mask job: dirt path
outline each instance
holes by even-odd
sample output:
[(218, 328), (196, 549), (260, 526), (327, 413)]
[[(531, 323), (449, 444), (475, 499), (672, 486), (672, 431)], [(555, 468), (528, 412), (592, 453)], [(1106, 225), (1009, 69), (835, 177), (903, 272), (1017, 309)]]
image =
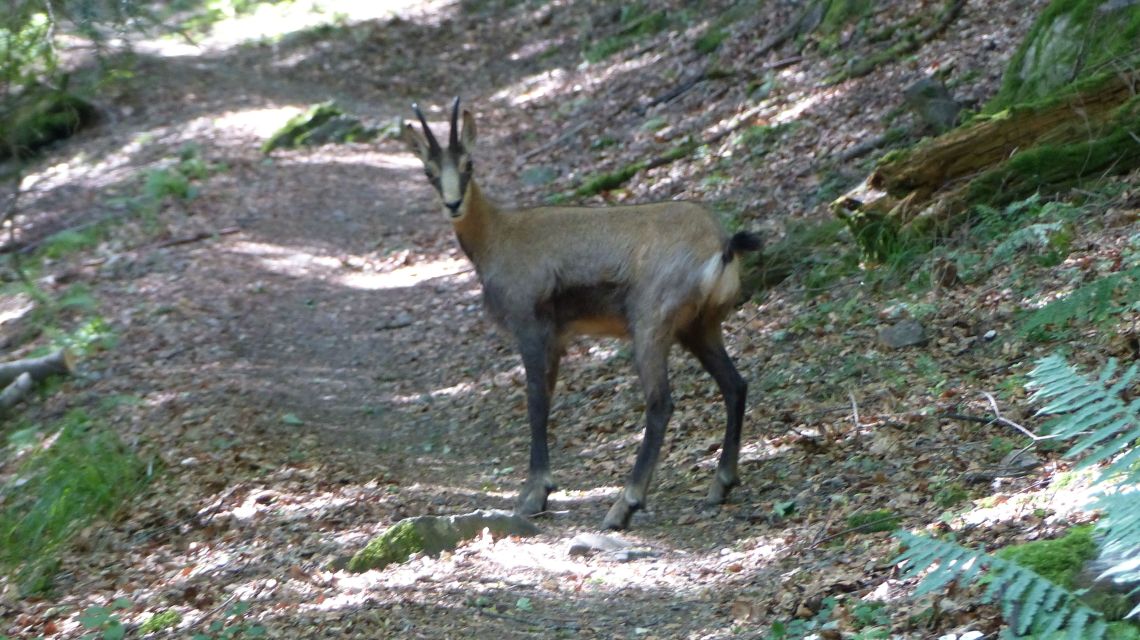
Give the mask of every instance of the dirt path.
[[(325, 85), (272, 68), (287, 53), (256, 51), (191, 58), (145, 58), (125, 99), (130, 116), (79, 141), (81, 153), (111, 158), (122, 168), (89, 176), (90, 192), (44, 195), (40, 207), (58, 197), (60, 227), (84, 214), (66, 206), (107, 197), (100, 180), (123, 178), (109, 190), (133, 190), (134, 168), (159, 164), (191, 145), (214, 170), (195, 201), (167, 203), (158, 222), (166, 228), (84, 275), (115, 317), (120, 341), (90, 392), (140, 396), (125, 432), (149, 443), (168, 469), (151, 496), (116, 529), (89, 532), (94, 557), (78, 558), (65, 569), (76, 587), (62, 592), (59, 604), (98, 604), (126, 596), (140, 614), (174, 606), (194, 628), (222, 618), (231, 602), (249, 602), (248, 619), (265, 625), (274, 637), (456, 637), (550, 637), (581, 634), (603, 637), (676, 637), (717, 628), (732, 597), (714, 577), (743, 556), (720, 552), (747, 521), (694, 513), (709, 469), (663, 470), (654, 510), (639, 518), (629, 540), (654, 547), (654, 556), (633, 562), (567, 557), (565, 544), (576, 532), (594, 529), (625, 472), (640, 430), (640, 405), (626, 357), (616, 344), (571, 353), (556, 410), (555, 465), (565, 492), (554, 495), (540, 538), (525, 542), (481, 542), (451, 554), (357, 577), (325, 568), (403, 516), (511, 507), (526, 458), (522, 377), (516, 358), (483, 318), (474, 276), (435, 209), (419, 168), (396, 141), (281, 152), (266, 160), (257, 149), (266, 132), (284, 120), (275, 105), (301, 105), (333, 97), (383, 120), (405, 113), (407, 99)], [(714, 416), (710, 428), (688, 438), (688, 464), (709, 464), (720, 409), (704, 379), (700, 413)], [(669, 527), (679, 520), (695, 526), (717, 532), (696, 548)], [(234, 227), (241, 232), (166, 248), (161, 242)], [(685, 364), (680, 403), (699, 371)], [(675, 421), (691, 430), (695, 407)]]
[[(382, 123), (406, 115), (411, 98), (437, 104), (459, 89), (480, 116), (482, 182), (507, 202), (532, 200), (539, 187), (520, 185), (518, 149), (540, 146), (531, 136), (550, 130), (549, 113), (586, 107), (586, 98), (540, 98), (548, 83), (573, 97), (578, 45), (560, 46), (560, 27), (583, 19), (572, 11), (482, 15), (490, 5), (465, 2), (449, 13), (434, 8), (344, 30), (184, 57), (145, 56), (110, 108), (113, 122), (84, 134), (61, 153), (75, 160), (100, 159), (84, 172), (45, 162), (43, 188), (30, 201), (39, 235), (84, 220), (94, 206), (118, 216), (118, 237), (79, 272), (118, 334), (118, 346), (92, 363), (81, 391), (88, 398), (133, 397), (113, 414), (121, 433), (164, 467), (148, 494), (115, 524), (82, 532), (78, 554), (65, 560), (57, 599), (32, 605), (28, 636), (79, 637), (76, 611), (125, 597), (132, 603), (123, 620), (134, 625), (167, 608), (184, 616), (179, 632), (259, 624), (279, 638), (472, 637), (722, 638), (765, 630), (770, 621), (819, 608), (822, 595), (888, 587), (890, 541), (883, 535), (864, 537), (857, 552), (828, 543), (836, 494), (883, 502), (898, 489), (885, 479), (936, 440), (876, 434), (892, 454), (872, 469), (846, 465), (866, 448), (836, 410), (822, 371), (789, 364), (820, 345), (771, 340), (788, 299), (773, 295), (764, 309), (750, 302), (728, 321), (730, 349), (753, 384), (741, 467), (746, 481), (726, 507), (712, 514), (697, 510), (714, 463), (723, 410), (710, 380), (679, 353), (672, 364), (677, 411), (649, 507), (622, 537), (653, 552), (638, 559), (567, 556), (567, 540), (597, 526), (629, 467), (640, 432), (642, 401), (621, 343), (583, 343), (568, 354), (554, 406), (552, 452), (559, 486), (537, 539), (472, 542), (453, 553), (357, 576), (328, 568), (401, 517), (510, 507), (524, 474), (527, 440), (522, 372), (515, 354), (483, 317), (476, 280), (436, 207), (417, 163), (395, 140), (278, 152), (266, 159), (257, 146), (297, 108), (334, 98), (349, 111)], [(192, 201), (168, 201), (153, 219), (122, 219), (113, 202), (140, 192), (140, 171), (175, 164), (186, 148), (213, 168)], [(800, 150), (793, 148), (749, 170), (766, 183), (750, 201), (776, 203), (789, 212), (815, 197), (816, 178)], [(627, 108), (674, 86), (674, 80), (642, 77), (635, 65), (618, 65), (601, 82), (631, 87), (615, 101)], [(798, 421), (835, 415), (825, 453), (816, 438), (782, 438)], [(660, 178), (633, 198), (688, 196), (697, 187)], [(806, 116), (792, 147), (812, 145), (826, 114)], [(164, 248), (162, 242), (235, 227), (241, 232)], [(937, 506), (907, 504), (916, 522), (934, 521)], [(838, 94), (835, 109), (854, 112), (864, 97)], [(795, 501), (796, 519), (773, 516), (773, 504)], [(873, 330), (847, 331), (842, 340), (874, 342)], [(531, 163), (569, 164), (558, 148)], [(708, 118), (697, 97), (683, 117)], [(775, 402), (763, 390), (792, 387)], [(675, 77), (686, 59), (678, 56), (667, 65)], [(250, 606), (243, 614), (226, 616), (239, 601)], [(465, 46), (439, 49), (434, 43), (455, 40)], [(604, 123), (609, 103), (592, 120)]]

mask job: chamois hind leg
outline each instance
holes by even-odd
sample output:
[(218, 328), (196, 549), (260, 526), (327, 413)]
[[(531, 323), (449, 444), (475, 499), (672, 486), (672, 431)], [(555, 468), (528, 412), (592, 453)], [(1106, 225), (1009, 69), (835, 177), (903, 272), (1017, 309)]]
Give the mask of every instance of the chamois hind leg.
[(659, 457), (666, 430), (673, 408), (668, 378), (667, 361), (670, 342), (661, 340), (644, 339), (635, 341), (636, 360), (640, 381), (646, 397), (646, 423), (644, 436), (638, 451), (634, 467), (621, 494), (608, 512), (603, 522), (603, 527), (609, 529), (627, 529), (633, 513), (644, 506), (651, 478)]
[(697, 327), (680, 337), (681, 344), (698, 359), (703, 367), (715, 380), (723, 396), (727, 412), (725, 436), (716, 472), (706, 498), (706, 504), (713, 505), (723, 503), (731, 489), (740, 483), (737, 471), (740, 448), (742, 424), (747, 392), (747, 383), (739, 374), (725, 348), (720, 326)]
[(530, 516), (545, 510), (548, 494), (556, 488), (550, 468), (547, 432), (551, 397), (557, 375), (560, 353), (552, 332), (546, 327), (540, 326), (519, 336), (519, 349), (522, 356), (527, 382), (527, 406), (531, 437), (528, 477), (520, 493), (515, 511), (522, 515)]

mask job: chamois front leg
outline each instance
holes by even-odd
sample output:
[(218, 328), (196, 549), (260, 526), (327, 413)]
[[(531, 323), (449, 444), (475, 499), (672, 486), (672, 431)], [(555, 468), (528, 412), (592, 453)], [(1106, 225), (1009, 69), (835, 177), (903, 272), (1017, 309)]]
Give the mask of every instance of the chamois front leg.
[(723, 396), (726, 408), (726, 428), (721, 454), (715, 474), (705, 501), (709, 505), (717, 505), (724, 502), (732, 488), (739, 484), (737, 469), (740, 448), (742, 425), (747, 393), (747, 383), (740, 375), (725, 348), (719, 325), (703, 330), (699, 329), (682, 336), (680, 341), (699, 361), (703, 367), (715, 380)]
[(553, 332), (544, 327), (528, 331), (519, 337), (519, 346), (526, 374), (528, 419), (531, 433), (530, 457), (528, 478), (519, 495), (516, 512), (521, 515), (530, 516), (546, 510), (547, 495), (556, 488), (550, 468), (547, 433), (551, 397), (557, 374), (559, 353), (554, 343)]
[(646, 396), (646, 425), (643, 439), (638, 451), (634, 467), (621, 494), (608, 512), (603, 522), (603, 527), (609, 529), (624, 529), (628, 527), (633, 513), (644, 507), (652, 474), (657, 464), (667, 425), (673, 411), (673, 404), (668, 380), (667, 361), (669, 345), (664, 341), (655, 343), (643, 343), (635, 345), (639, 377)]

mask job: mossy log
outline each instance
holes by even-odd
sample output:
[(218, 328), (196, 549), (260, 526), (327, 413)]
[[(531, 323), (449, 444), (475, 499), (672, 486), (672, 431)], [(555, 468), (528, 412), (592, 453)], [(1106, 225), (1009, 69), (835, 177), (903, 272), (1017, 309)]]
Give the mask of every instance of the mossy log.
[(0, 362), (0, 385), (5, 385), (15, 380), (23, 374), (28, 373), (34, 381), (40, 381), (52, 375), (70, 374), (74, 369), (75, 363), (74, 357), (68, 350), (58, 350), (54, 352), (44, 356), (5, 362)]
[(974, 121), (938, 137), (927, 140), (909, 150), (887, 156), (863, 183), (831, 204), (833, 212), (845, 221), (869, 257), (882, 260), (906, 237), (926, 238), (951, 230), (973, 203), (998, 205), (1041, 192), (1057, 192), (1081, 180), (1128, 172), (1140, 165), (1140, 99), (1134, 94), (1140, 72), (1100, 76), (1061, 98), (1012, 108)]
[(0, 160), (15, 156), (26, 156), (51, 143), (69, 137), (82, 127), (96, 121), (96, 110), (91, 104), (69, 92), (40, 85), (33, 85), (11, 99), (0, 111)]

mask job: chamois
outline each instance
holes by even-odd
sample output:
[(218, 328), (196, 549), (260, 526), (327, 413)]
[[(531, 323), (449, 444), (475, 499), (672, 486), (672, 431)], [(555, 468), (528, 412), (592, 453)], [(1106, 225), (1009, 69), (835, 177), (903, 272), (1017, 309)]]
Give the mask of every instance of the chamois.
[(513, 335), (526, 372), (527, 413), (531, 432), (529, 472), (515, 511), (527, 517), (545, 510), (548, 494), (556, 488), (549, 465), (547, 423), (560, 360), (570, 339), (579, 335), (627, 337), (633, 342), (637, 372), (646, 398), (646, 429), (625, 488), (603, 520), (604, 528), (626, 529), (634, 512), (643, 506), (673, 408), (666, 359), (674, 342), (690, 351), (718, 384), (727, 408), (726, 430), (719, 462), (706, 502), (719, 505), (739, 482), (737, 469), (747, 386), (724, 347), (721, 323), (739, 298), (739, 253), (760, 249), (760, 237), (746, 232), (728, 236), (706, 208), (691, 202), (672, 201), (635, 205), (600, 207), (547, 206), (512, 211), (501, 209), (485, 197), (473, 176), (474, 118), (468, 110), (462, 112), (462, 131), (458, 130), (459, 98), (452, 105), (448, 146), (439, 145), (417, 104), (412, 107), (422, 126), (422, 135), (408, 122), (402, 139), (420, 160), (464, 251), (473, 264), (483, 287), (484, 305), (493, 319)]

